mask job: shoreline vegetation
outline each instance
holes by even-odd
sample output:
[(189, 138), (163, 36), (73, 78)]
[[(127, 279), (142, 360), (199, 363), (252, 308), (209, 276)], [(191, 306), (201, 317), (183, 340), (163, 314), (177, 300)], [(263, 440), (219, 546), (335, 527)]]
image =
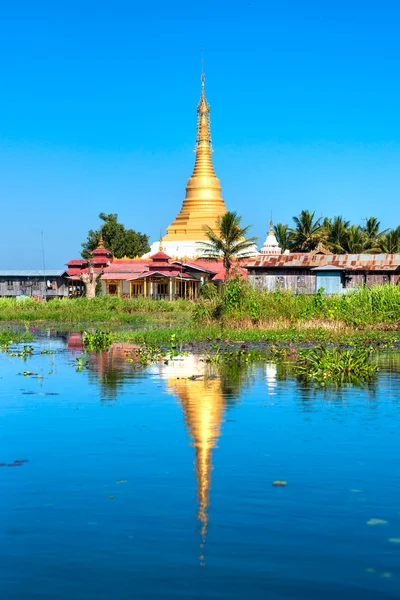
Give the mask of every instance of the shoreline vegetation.
[(369, 341), (377, 343), (395, 341), (400, 335), (400, 286), (385, 285), (359, 289), (345, 294), (324, 296), (321, 290), (313, 295), (296, 295), (286, 291), (268, 292), (254, 288), (239, 277), (233, 277), (219, 294), (212, 284), (203, 285), (202, 296), (197, 302), (182, 300), (172, 302), (138, 298), (128, 299), (107, 296), (90, 299), (83, 298), (52, 300), (46, 303), (32, 300), (0, 299), (0, 321), (3, 330), (10, 325), (15, 330), (21, 330), (22, 323), (28, 333), (32, 324), (39, 330), (46, 327), (74, 330), (96, 329), (111, 330), (115, 341), (147, 343), (159, 343), (168, 342), (172, 335), (181, 343), (186, 343), (219, 339), (240, 342), (335, 342), (339, 343)]
[[(180, 300), (174, 302), (106, 297), (53, 300), (47, 303), (30, 300), (0, 299), (0, 343), (2, 351), (25, 359), (34, 348), (26, 345), (20, 353), (11, 345), (31, 341), (43, 331), (70, 331), (82, 333), (83, 352), (103, 352), (120, 346), (127, 362), (142, 366), (156, 362), (166, 362), (183, 354), (197, 353), (202, 360), (214, 365), (225, 365), (234, 370), (260, 360), (272, 359), (301, 380), (320, 386), (351, 384), (362, 384), (374, 381), (378, 367), (373, 357), (375, 350), (400, 349), (400, 287), (391, 285), (362, 288), (345, 294), (324, 296), (322, 290), (313, 295), (295, 295), (289, 292), (267, 292), (253, 287), (239, 277), (233, 276), (219, 293), (213, 285), (204, 285), (201, 298), (195, 302)], [(79, 357), (76, 366), (82, 370), (86, 363), (84, 357)]]

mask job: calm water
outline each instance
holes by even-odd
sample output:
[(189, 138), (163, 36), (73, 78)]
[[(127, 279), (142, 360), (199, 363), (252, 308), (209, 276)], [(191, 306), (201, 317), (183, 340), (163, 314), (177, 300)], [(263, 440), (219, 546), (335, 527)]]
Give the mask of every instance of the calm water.
[[(385, 357), (377, 384), (365, 389), (350, 388), (335, 392), (313, 391), (283, 377), (275, 364), (252, 365), (247, 371), (230, 369), (217, 378), (194, 356), (139, 370), (125, 361), (124, 351), (87, 356), (88, 367), (78, 372), (73, 364), (80, 355), (78, 339), (65, 337), (42, 339), (35, 344), (35, 354), (26, 360), (0, 353), (1, 463), (28, 460), (17, 467), (0, 467), (0, 600), (108, 600), (177, 598), (238, 599), (383, 599), (400, 597), (400, 363), (397, 356)], [(287, 487), (272, 487), (273, 480), (287, 480)], [(40, 355), (41, 348), (52, 348), (55, 354)], [(21, 376), (24, 370), (40, 376)]]

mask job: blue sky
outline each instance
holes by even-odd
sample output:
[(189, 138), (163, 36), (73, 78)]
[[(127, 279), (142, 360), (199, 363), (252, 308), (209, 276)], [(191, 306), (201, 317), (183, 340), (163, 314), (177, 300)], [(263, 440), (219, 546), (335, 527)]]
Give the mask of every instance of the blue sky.
[(384, 228), (400, 224), (400, 79), (397, 72), (400, 61), (400, 2), (384, 0), (285, 0), (143, 1), (85, 1), (54, 2), (39, 0), (0, 3), (0, 205), (1, 211), (0, 268), (41, 268), (41, 230), (44, 234), (46, 267), (60, 269), (69, 258), (77, 257), (88, 230), (99, 225), (98, 212), (116, 212), (123, 223), (157, 239), (178, 213), (193, 166), (197, 104), (200, 91), (201, 49), (204, 45), (207, 96), (210, 103), (215, 167), (228, 209), (239, 211), (245, 224), (254, 223), (253, 234), (264, 240), (271, 210), (275, 221), (288, 222), (304, 208), (329, 216), (340, 214), (357, 222), (372, 214), (380, 219)]

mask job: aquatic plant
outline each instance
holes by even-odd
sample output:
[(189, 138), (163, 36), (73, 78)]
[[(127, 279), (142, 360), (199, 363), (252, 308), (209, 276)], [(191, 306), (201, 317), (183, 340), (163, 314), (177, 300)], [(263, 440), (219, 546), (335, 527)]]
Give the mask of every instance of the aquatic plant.
[(107, 331), (97, 330), (95, 332), (91, 332), (85, 331), (83, 335), (83, 342), (84, 346), (87, 351), (94, 351), (98, 352), (107, 351), (113, 343), (113, 337), (111, 333)]
[(89, 363), (82, 357), (77, 357), (75, 361), (74, 366), (76, 367), (76, 371), (79, 372), (83, 371), (84, 368), (88, 368)]
[(296, 375), (308, 381), (313, 381), (322, 386), (329, 384), (351, 383), (356, 382), (372, 380), (378, 369), (377, 365), (370, 361), (370, 357), (371, 353), (368, 349), (358, 346), (351, 349), (343, 349), (339, 347), (329, 348), (325, 346), (321, 346), (305, 351), (299, 351), (293, 360), (295, 361), (294, 370)]
[(7, 347), (13, 344), (28, 342), (32, 341), (34, 336), (31, 332), (19, 332), (9, 329), (0, 331), (0, 345), (3, 351), (7, 351)]

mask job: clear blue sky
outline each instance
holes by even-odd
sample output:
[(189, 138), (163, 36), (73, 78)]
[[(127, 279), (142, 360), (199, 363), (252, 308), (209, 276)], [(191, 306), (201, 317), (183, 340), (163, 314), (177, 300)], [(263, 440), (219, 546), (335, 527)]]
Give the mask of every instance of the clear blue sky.
[(386, 228), (400, 224), (400, 76), (400, 3), (396, 0), (286, 0), (118, 1), (111, 2), (24, 0), (0, 3), (0, 205), (1, 211), (0, 268), (41, 268), (41, 230), (44, 234), (47, 268), (61, 268), (66, 260), (78, 256), (88, 229), (99, 226), (98, 212), (117, 212), (123, 224), (149, 234), (153, 240), (171, 223), (180, 208), (193, 164), (197, 105), (200, 89), (201, 49), (204, 45), (207, 95), (210, 102), (215, 165), (228, 209), (237, 210), (262, 242), (266, 234), (271, 210), (275, 221), (287, 222), (304, 207), (329, 216), (341, 214), (357, 222), (373, 213)]

